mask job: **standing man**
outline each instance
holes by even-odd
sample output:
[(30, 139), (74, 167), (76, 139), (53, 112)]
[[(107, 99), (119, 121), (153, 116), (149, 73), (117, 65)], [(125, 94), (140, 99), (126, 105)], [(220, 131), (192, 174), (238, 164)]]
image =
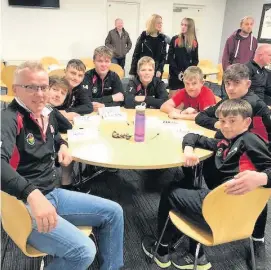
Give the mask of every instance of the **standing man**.
[(225, 71), (229, 65), (236, 63), (244, 64), (249, 61), (253, 59), (256, 50), (258, 45), (257, 39), (252, 35), (252, 29), (254, 24), (254, 20), (251, 16), (247, 16), (240, 20), (240, 28), (231, 35), (227, 40), (224, 49), (222, 60), (223, 70)]
[(110, 31), (109, 32), (107, 37), (105, 41), (105, 45), (113, 50), (114, 54), (112, 59), (112, 63), (115, 63), (119, 65), (124, 69), (125, 63), (126, 54), (129, 52), (132, 46), (132, 43), (128, 33), (123, 27), (123, 20), (119, 18), (115, 20), (115, 28)]

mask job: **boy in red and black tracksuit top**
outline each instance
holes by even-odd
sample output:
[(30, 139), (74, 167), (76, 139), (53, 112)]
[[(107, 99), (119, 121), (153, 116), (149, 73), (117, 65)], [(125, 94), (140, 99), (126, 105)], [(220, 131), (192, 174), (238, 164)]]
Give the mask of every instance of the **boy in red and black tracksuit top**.
[[(271, 154), (265, 141), (254, 134), (247, 131), (251, 121), (252, 109), (247, 101), (234, 99), (226, 101), (220, 105), (216, 113), (220, 120), (221, 126), (225, 139), (214, 139), (191, 133), (187, 134), (184, 138), (182, 144), (184, 150), (185, 162), (186, 166), (194, 166), (200, 161), (192, 149), (197, 148), (201, 148), (215, 152), (214, 162), (210, 169), (213, 175), (206, 183), (208, 188), (194, 189), (191, 184), (193, 179), (186, 179), (186, 182), (180, 182), (163, 191), (160, 202), (158, 216), (158, 237), (162, 232), (170, 210), (174, 210), (181, 213), (198, 226), (206, 230), (211, 230), (203, 217), (202, 210), (202, 206), (204, 199), (209, 193), (213, 189), (227, 181), (234, 179), (241, 172), (251, 170), (259, 172), (265, 174), (266, 179), (261, 185), (267, 187), (271, 187)], [(267, 214), (267, 207), (265, 207), (257, 221), (252, 235), (256, 249), (256, 261), (257, 269), (266, 269), (265, 264), (265, 257), (264, 236)], [(174, 230), (170, 221), (161, 242), (161, 246), (158, 247), (158, 252), (156, 259), (164, 264), (170, 260), (165, 256), (169, 253), (168, 246), (171, 241)], [(191, 254), (195, 254), (195, 250), (197, 244), (194, 240), (190, 239), (190, 249), (188, 254), (181, 257), (172, 257), (172, 263), (179, 269), (192, 269), (194, 263)], [(211, 265), (207, 260), (202, 250), (200, 250), (198, 264), (203, 269), (210, 269)], [(143, 242), (143, 250), (150, 250), (151, 241), (146, 238)], [(251, 182), (251, 178), (246, 180)]]
[[(41, 130), (30, 111), (22, 105), (18, 103), (16, 97), (7, 108), (1, 112), (1, 123), (3, 123), (1, 129), (1, 138), (2, 144), (1, 146), (2, 190), (20, 199), (25, 201), (28, 196), (33, 190), (38, 189), (45, 195), (54, 189), (55, 187), (60, 186), (60, 177), (57, 172), (55, 164), (56, 153), (62, 144), (68, 144), (61, 137), (57, 129), (57, 122), (54, 115), (54, 111), (45, 108), (43, 112), (48, 115), (49, 113), (48, 127), (45, 135)], [(18, 181), (13, 180), (18, 178)]]

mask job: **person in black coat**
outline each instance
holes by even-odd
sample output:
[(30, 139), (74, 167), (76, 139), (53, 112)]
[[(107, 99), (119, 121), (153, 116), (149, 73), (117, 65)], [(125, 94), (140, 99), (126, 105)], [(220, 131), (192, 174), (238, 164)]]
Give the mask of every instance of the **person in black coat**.
[(192, 18), (184, 18), (181, 23), (181, 33), (173, 37), (170, 44), (168, 53), (169, 73), (169, 81), (170, 97), (176, 92), (176, 90), (184, 88), (183, 78), (183, 74), (186, 69), (190, 66), (197, 66), (198, 62), (199, 62), (198, 57), (198, 44), (195, 31), (195, 24)]
[(137, 76), (129, 81), (128, 85), (125, 92), (125, 108), (135, 108), (135, 106), (139, 105), (143, 102), (147, 103), (146, 104), (147, 108), (151, 108), (160, 109), (161, 105), (168, 99), (168, 94), (166, 90), (166, 87), (163, 81), (158, 78), (154, 77), (155, 67), (155, 62), (151, 57), (145, 56), (138, 61)]
[(140, 58), (144, 56), (148, 56), (154, 59), (155, 63), (155, 77), (161, 77), (163, 72), (164, 65), (166, 60), (166, 48), (167, 44), (165, 40), (165, 35), (161, 33), (162, 27), (162, 17), (154, 13), (149, 20), (147, 24), (147, 28), (139, 37), (136, 44), (132, 60), (131, 68), (129, 74), (136, 76), (137, 72), (137, 64)]

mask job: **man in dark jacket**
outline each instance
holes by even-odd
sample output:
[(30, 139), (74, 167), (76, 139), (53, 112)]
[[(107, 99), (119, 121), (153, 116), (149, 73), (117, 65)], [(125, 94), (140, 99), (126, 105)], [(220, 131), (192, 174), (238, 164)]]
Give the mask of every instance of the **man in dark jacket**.
[[(123, 265), (123, 210), (117, 203), (101, 198), (87, 194), (66, 190), (59, 187), (60, 178), (56, 170), (55, 163), (56, 155), (61, 165), (68, 166), (72, 160), (67, 144), (61, 137), (58, 131), (54, 115), (45, 106), (48, 99), (49, 83), (48, 74), (40, 63), (32, 62), (27, 62), (19, 66), (15, 73), (13, 88), (16, 97), (6, 110), (1, 112), (1, 185), (1, 190), (22, 200), (28, 210), (32, 220), (32, 229), (26, 243), (37, 249), (54, 257), (47, 269), (71, 269), (84, 270), (88, 268), (95, 258), (96, 248), (94, 242), (80, 231), (76, 226), (95, 226), (98, 230), (99, 237), (100, 269), (120, 269)], [(19, 230), (21, 224), (17, 224)]]
[(231, 35), (227, 40), (224, 49), (222, 60), (223, 70), (225, 71), (229, 65), (236, 63), (244, 64), (253, 59), (256, 50), (258, 45), (257, 39), (252, 35), (252, 30), (254, 23), (254, 18), (247, 16), (241, 20), (240, 24), (240, 28)]
[(112, 50), (105, 46), (101, 46), (95, 49), (93, 59), (95, 68), (86, 72), (85, 77), (81, 85), (81, 86), (88, 94), (88, 96), (93, 105), (94, 111), (98, 111), (98, 108), (107, 107), (117, 106), (121, 106), (123, 102), (124, 98), (123, 91), (123, 87), (121, 81), (119, 77), (116, 73), (109, 70), (111, 62), (112, 56)]
[(254, 92), (260, 99), (264, 101), (265, 100), (265, 96), (268, 92), (269, 91), (267, 90), (271, 88), (271, 85), (267, 85), (271, 82), (268, 79), (268, 72), (265, 68), (265, 66), (269, 65), (271, 62), (271, 45), (267, 44), (258, 47), (255, 53), (254, 59), (249, 62), (246, 64), (249, 69), (249, 73), (251, 82), (250, 90)]
[(86, 68), (84, 64), (81, 60), (73, 59), (68, 62), (65, 72), (65, 78), (69, 84), (69, 90), (65, 100), (63, 104), (57, 108), (63, 115), (65, 117), (69, 120), (73, 120), (73, 118), (80, 115), (87, 114), (93, 112), (93, 108), (87, 92), (84, 88), (80, 85), (84, 78), (84, 75)]
[(125, 63), (126, 54), (129, 52), (132, 46), (132, 43), (128, 33), (123, 27), (123, 20), (119, 18), (115, 20), (115, 28), (110, 31), (109, 32), (107, 37), (105, 41), (105, 46), (106, 46), (113, 50), (114, 55), (112, 59), (112, 63), (115, 63), (119, 65), (124, 69)]

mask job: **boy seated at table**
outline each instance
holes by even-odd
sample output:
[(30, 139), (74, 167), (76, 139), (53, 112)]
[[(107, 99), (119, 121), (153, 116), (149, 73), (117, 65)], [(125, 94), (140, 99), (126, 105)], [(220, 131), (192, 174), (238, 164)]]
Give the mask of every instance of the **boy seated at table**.
[(114, 72), (109, 70), (113, 53), (107, 46), (101, 46), (96, 48), (94, 52), (93, 60), (95, 68), (90, 70), (85, 73), (85, 77), (82, 83), (82, 87), (88, 92), (89, 99), (91, 100), (95, 113), (99, 108), (115, 106), (121, 106), (123, 102), (124, 98), (123, 93), (123, 87), (120, 79), (118, 75)]
[(175, 95), (161, 106), (161, 111), (167, 113), (170, 118), (176, 119), (191, 120), (195, 120), (195, 118), (199, 112), (204, 110), (211, 106), (216, 105), (216, 100), (212, 90), (205, 86), (204, 85), (204, 76), (200, 68), (196, 66), (189, 66), (185, 71), (183, 75), (183, 81), (186, 88), (179, 89)]
[[(160, 202), (158, 214), (158, 238), (162, 233), (163, 229), (168, 217), (169, 211), (173, 210), (182, 215), (184, 215), (196, 225), (204, 229), (209, 231), (210, 229), (203, 216), (202, 211), (202, 206), (204, 198), (208, 195), (211, 190), (228, 181), (226, 193), (237, 195), (246, 193), (254, 189), (259, 186), (271, 187), (271, 154), (265, 141), (256, 135), (248, 131), (251, 123), (253, 114), (251, 105), (247, 101), (240, 99), (230, 99), (220, 104), (215, 113), (220, 124), (221, 131), (225, 139), (215, 139), (191, 133), (186, 135), (183, 140), (182, 146), (184, 151), (185, 166), (196, 166), (199, 162), (199, 157), (193, 152), (194, 148), (202, 148), (215, 152), (215, 160), (209, 169), (212, 171), (213, 177), (206, 183), (208, 188), (204, 187), (196, 190), (187, 186), (193, 182), (193, 179), (187, 179), (187, 183), (183, 182), (176, 183), (175, 186), (163, 191)], [(194, 261), (194, 255), (196, 250), (197, 244), (194, 240), (190, 238), (190, 245), (189, 252), (185, 254), (174, 253), (169, 257), (169, 249), (174, 231), (174, 227), (170, 219), (158, 248), (158, 253), (154, 255), (155, 257), (154, 261), (162, 268), (167, 268), (172, 264), (178, 269), (193, 269)], [(256, 262), (257, 269), (267, 269), (265, 263), (265, 253), (264, 234), (266, 222), (267, 208), (266, 206), (256, 222), (252, 236), (255, 250)], [(156, 240), (146, 236), (142, 243), (143, 250), (147, 256), (152, 258), (156, 245)], [(201, 246), (198, 258), (198, 265), (197, 269), (211, 269), (211, 264), (207, 259)]]
[(166, 87), (163, 81), (159, 78), (154, 76), (155, 70), (155, 62), (151, 57), (145, 56), (140, 59), (137, 64), (137, 76), (130, 80), (125, 91), (125, 108), (135, 108), (135, 106), (139, 105), (143, 102), (145, 102), (148, 109), (149, 108), (160, 109), (161, 105), (168, 99), (168, 94), (166, 90)]
[(57, 121), (58, 127), (60, 133), (67, 133), (67, 129), (72, 129), (72, 125), (68, 119), (62, 114), (59, 111), (56, 107), (57, 107), (61, 106), (66, 98), (68, 92), (69, 86), (69, 85), (68, 81), (64, 78), (63, 78), (56, 76), (52, 76), (50, 77), (49, 78), (49, 97), (48, 102), (50, 106), (53, 110)]
[(66, 118), (71, 121), (75, 117), (80, 115), (87, 114), (93, 112), (93, 108), (90, 100), (88, 95), (88, 91), (82, 87), (81, 82), (83, 81), (86, 68), (84, 64), (81, 60), (77, 59), (73, 59), (69, 61), (65, 70), (65, 78), (68, 82), (69, 86), (67, 95), (62, 105), (57, 107), (57, 108), (62, 114)]

